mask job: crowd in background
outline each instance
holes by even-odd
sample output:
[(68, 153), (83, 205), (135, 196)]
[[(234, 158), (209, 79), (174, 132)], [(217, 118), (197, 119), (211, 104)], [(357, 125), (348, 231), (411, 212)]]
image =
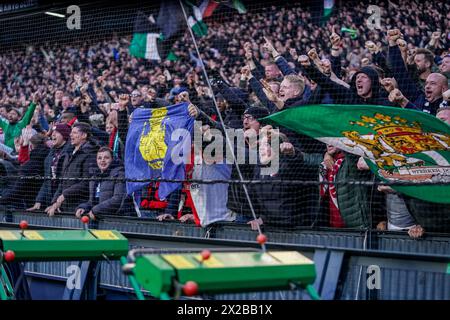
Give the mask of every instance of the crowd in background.
[[(135, 109), (167, 106), (184, 101), (188, 102), (191, 116), (203, 121), (205, 136), (209, 128), (241, 128), (247, 136), (273, 130), (256, 119), (291, 107), (309, 104), (371, 104), (413, 109), (429, 113), (450, 124), (449, 90), (450, 72), (450, 4), (443, 2), (396, 1), (380, 3), (382, 20), (381, 29), (370, 30), (367, 25), (367, 4), (360, 2), (340, 2), (329, 19), (318, 23), (309, 9), (296, 4), (277, 6), (250, 6), (246, 14), (234, 14), (226, 19), (209, 19), (208, 36), (199, 39), (200, 60), (188, 32), (174, 44), (175, 61), (149, 61), (130, 56), (128, 48), (132, 37), (89, 38), (81, 45), (50, 45), (0, 53), (0, 150), (5, 168), (12, 174), (25, 177), (40, 176), (49, 179), (9, 181), (0, 201), (4, 205), (32, 211), (42, 210), (51, 216), (63, 211), (98, 218), (104, 215), (142, 215), (144, 211), (157, 212), (153, 216), (160, 220), (198, 221), (193, 204), (189, 202), (188, 185), (162, 202), (157, 196), (157, 183), (145, 188), (139, 206), (143, 212), (137, 213), (132, 199), (126, 195), (124, 177), (124, 151), (129, 122)], [(248, 199), (241, 184), (229, 184), (225, 202), (216, 204), (221, 210), (216, 221), (235, 221), (257, 226), (291, 229), (295, 227), (376, 228), (383, 230), (407, 230), (412, 237), (420, 237), (424, 231), (449, 232), (450, 214), (448, 206), (428, 203), (396, 193), (391, 188), (348, 185), (336, 189), (332, 184), (317, 186), (280, 185), (269, 180), (328, 181), (351, 179), (369, 180), (374, 177), (360, 158), (280, 127), (280, 168), (275, 176), (261, 175), (261, 169), (265, 164), (260, 151), (258, 164), (242, 166), (243, 179), (267, 180), (267, 183), (248, 186)], [(207, 71), (212, 87), (212, 93), (203, 76), (202, 67)], [(240, 178), (234, 166), (229, 179)], [(247, 144), (245, 153), (254, 152), (255, 146)], [(259, 141), (259, 149), (266, 144), (270, 150), (270, 141)], [(91, 180), (63, 179), (79, 177), (96, 178)], [(255, 218), (247, 200), (252, 201)], [(217, 109), (213, 102), (212, 94), (217, 99)]]

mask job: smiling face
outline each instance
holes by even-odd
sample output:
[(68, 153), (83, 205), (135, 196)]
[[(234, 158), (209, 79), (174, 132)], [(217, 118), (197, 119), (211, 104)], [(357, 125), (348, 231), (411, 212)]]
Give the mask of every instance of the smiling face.
[(102, 172), (104, 172), (108, 169), (111, 164), (113, 159), (111, 153), (108, 151), (97, 152), (97, 164), (99, 168)]
[(51, 136), (52, 146), (55, 148), (57, 148), (61, 146), (65, 143), (65, 141), (62, 135), (57, 131), (53, 131)]
[(87, 141), (87, 134), (82, 132), (78, 127), (73, 127), (70, 134), (71, 143), (74, 147), (78, 147), (82, 145), (83, 143)]
[(359, 73), (356, 77), (356, 88), (358, 96), (365, 98), (369, 98), (371, 96), (372, 92), (371, 88), (372, 84), (370, 79), (367, 75), (363, 73)]
[(450, 72), (450, 56), (445, 56), (447, 57), (444, 57), (441, 64), (439, 68), (440, 72), (443, 73)]

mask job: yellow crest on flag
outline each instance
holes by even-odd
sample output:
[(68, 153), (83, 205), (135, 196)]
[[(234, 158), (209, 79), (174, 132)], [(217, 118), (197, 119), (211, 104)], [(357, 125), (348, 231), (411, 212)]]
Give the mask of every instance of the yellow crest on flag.
[(421, 164), (421, 160), (411, 164), (411, 158), (408, 159), (405, 155), (410, 155), (421, 152), (430, 151), (448, 150), (450, 145), (450, 135), (428, 132), (424, 132), (421, 126), (418, 122), (410, 122), (398, 116), (394, 117), (377, 113), (373, 117), (365, 116), (361, 116), (361, 121), (351, 121), (350, 124), (373, 130), (376, 133), (361, 134), (357, 131), (343, 131), (342, 134), (352, 142), (349, 146), (353, 147), (357, 144), (369, 153), (370, 158), (374, 159), (380, 169), (386, 166), (393, 166), (414, 165)]
[(152, 169), (162, 169), (163, 165), (163, 161), (167, 150), (167, 146), (165, 143), (165, 126), (163, 122), (167, 114), (167, 108), (158, 108), (152, 110), (152, 115), (148, 121), (144, 123), (140, 139), (139, 149), (143, 158)]

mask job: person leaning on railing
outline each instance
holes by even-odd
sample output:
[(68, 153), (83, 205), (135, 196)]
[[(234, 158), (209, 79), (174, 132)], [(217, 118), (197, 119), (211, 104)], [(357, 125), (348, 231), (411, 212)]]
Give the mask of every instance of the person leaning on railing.
[(72, 153), (65, 157), (63, 165), (62, 176), (62, 180), (52, 200), (52, 205), (46, 208), (45, 211), (49, 216), (53, 216), (57, 212), (63, 211), (68, 212), (74, 211), (80, 203), (87, 201), (89, 196), (89, 181), (76, 179), (79, 178), (89, 178), (89, 169), (95, 166), (98, 147), (97, 143), (91, 139), (92, 133), (90, 124), (80, 122), (73, 125), (70, 135), (71, 143), (74, 148)]
[(78, 218), (85, 214), (89, 216), (92, 220), (100, 216), (105, 215), (129, 215), (133, 213), (134, 209), (131, 201), (126, 192), (125, 177), (124, 168), (119, 159), (114, 159), (112, 150), (106, 147), (102, 147), (98, 150), (96, 160), (97, 166), (89, 171), (94, 179), (89, 182), (89, 200), (78, 205), (75, 214)]

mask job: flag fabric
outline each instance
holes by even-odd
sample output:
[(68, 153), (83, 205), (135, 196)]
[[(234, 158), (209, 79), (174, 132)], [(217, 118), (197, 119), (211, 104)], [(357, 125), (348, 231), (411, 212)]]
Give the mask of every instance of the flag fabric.
[(237, 10), (240, 14), (243, 14), (247, 12), (247, 10), (241, 1), (237, 0), (233, 0), (233, 2), (232, 0), (233, 8)]
[(178, 0), (168, 0), (162, 2), (160, 7), (158, 16), (156, 22), (162, 33), (165, 40), (167, 41), (177, 39), (183, 35), (185, 31), (185, 18)]
[(323, 17), (324, 19), (328, 19), (330, 16), (333, 10), (334, 6), (334, 0), (324, 0), (323, 3), (324, 8), (323, 13)]
[(135, 21), (133, 37), (129, 48), (130, 54), (136, 57), (152, 60), (166, 60), (171, 52), (173, 44), (183, 35), (185, 28), (184, 17), (180, 6), (178, 2), (173, 0), (169, 0), (161, 3), (158, 15), (155, 20), (152, 14), (148, 16), (141, 11), (138, 13)]
[(236, 10), (241, 14), (243, 14), (247, 12), (247, 10), (242, 2), (238, 0), (225, 0), (220, 2), (220, 4), (222, 4), (228, 7)]
[(199, 7), (199, 8), (202, 13), (202, 17), (205, 18), (212, 16), (213, 12), (216, 10), (219, 5), (219, 3), (215, 1), (211, 0), (203, 0)]
[(150, 33), (134, 33), (132, 41), (129, 48), (131, 56), (132, 55), (139, 58), (143, 58), (151, 60), (161, 60), (160, 50), (158, 50), (158, 46), (157, 42), (160, 38), (160, 34)]
[[(203, 13), (200, 8), (194, 5), (192, 5), (192, 10), (193, 14), (188, 18), (188, 24), (196, 36), (197, 35), (198, 37), (202, 37), (207, 35), (208, 29), (207, 25), (203, 22)], [(205, 5), (202, 9), (206, 9)]]
[[(139, 108), (134, 111), (132, 115), (132, 119), (127, 135), (125, 153), (125, 175), (127, 179), (152, 179), (156, 178), (169, 179), (185, 179), (185, 165), (189, 162), (191, 146), (191, 136), (194, 122), (193, 118), (189, 116), (187, 108), (188, 103), (182, 103), (171, 106), (151, 109), (145, 108)], [(161, 182), (158, 193), (161, 200), (166, 199), (169, 194), (173, 191), (181, 188), (181, 183), (169, 182)], [(149, 184), (149, 182), (127, 182), (127, 193), (131, 194)]]
[(161, 33), (159, 28), (154, 20), (152, 16), (148, 16), (141, 11), (139, 11), (136, 18), (134, 26), (134, 32), (133, 37), (131, 43), (129, 47), (130, 54), (138, 58), (143, 58), (151, 60), (161, 60), (162, 47), (162, 43), (157, 43), (161, 38)]
[[(371, 170), (382, 181), (414, 184), (409, 186), (395, 185), (390, 186), (395, 190), (415, 198), (436, 203), (450, 203), (450, 126), (435, 117), (420, 111), (383, 106), (365, 105), (309, 105), (285, 110), (267, 117), (263, 121), (280, 125), (334, 146), (344, 151), (364, 157)], [(436, 182), (439, 184), (422, 184), (425, 182)]]
[[(194, 208), (193, 209), (194, 213), (199, 217), (201, 227), (205, 227), (213, 223), (221, 221), (233, 221), (235, 218), (227, 208), (228, 192), (228, 183), (215, 183), (211, 184), (199, 183), (191, 183), (189, 192), (191, 196)], [(198, 161), (198, 156), (193, 167), (192, 179), (205, 181), (206, 180), (229, 180), (231, 177), (231, 166), (225, 163), (217, 164), (218, 163), (208, 164), (202, 161)]]

